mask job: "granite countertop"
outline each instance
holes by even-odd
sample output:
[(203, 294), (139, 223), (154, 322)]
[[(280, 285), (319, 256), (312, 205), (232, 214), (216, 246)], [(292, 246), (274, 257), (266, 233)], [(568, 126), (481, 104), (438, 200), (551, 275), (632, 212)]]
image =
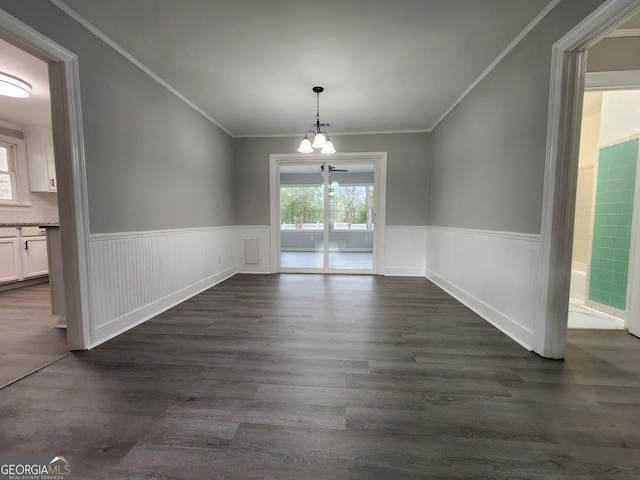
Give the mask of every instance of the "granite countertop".
[(0, 222), (0, 227), (57, 227), (60, 225), (57, 223), (50, 223), (44, 222), (46, 223), (22, 222)]

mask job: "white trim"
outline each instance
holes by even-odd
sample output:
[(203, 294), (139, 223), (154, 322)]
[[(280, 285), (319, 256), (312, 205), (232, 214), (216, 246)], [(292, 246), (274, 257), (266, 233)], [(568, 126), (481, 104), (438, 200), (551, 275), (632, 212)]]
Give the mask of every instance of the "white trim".
[(629, 29), (619, 29), (615, 30), (606, 36), (606, 38), (613, 38), (636, 37), (640, 37), (640, 28), (631, 28)]
[(540, 244), (536, 235), (518, 233), (428, 226), (426, 237), (426, 259), (425, 276), (530, 351), (533, 347), (535, 320), (535, 292), (531, 287), (536, 278)]
[[(630, 247), (629, 264), (627, 284), (627, 296), (625, 318), (625, 326), (631, 334), (640, 337), (640, 298), (638, 285), (640, 285), (640, 171), (637, 167), (636, 173), (636, 177), (634, 201), (632, 219), (632, 227)], [(636, 161), (636, 165), (640, 167), (640, 147)]]
[[(599, 144), (597, 148), (600, 149), (626, 142), (640, 137), (640, 132), (634, 134), (619, 138), (606, 142)], [(591, 165), (587, 165), (586, 167), (593, 166)]]
[(0, 120), (0, 127), (3, 127), (21, 133), (23, 133), (24, 126), (16, 124), (2, 120)]
[(566, 331), (568, 310), (573, 226), (578, 146), (585, 72), (584, 58), (586, 50), (602, 38), (636, 10), (640, 8), (640, 0), (608, 0), (562, 38), (554, 44), (552, 49), (545, 171), (542, 212), (540, 258), (537, 283), (534, 351), (543, 356), (553, 358), (562, 358), (566, 347)]
[(529, 351), (533, 350), (533, 346), (531, 340), (533, 337), (533, 331), (521, 325), (503, 314), (481, 300), (473, 296), (432, 272), (427, 269), (426, 278), (469, 308), (499, 330)]
[(235, 226), (216, 226), (214, 227), (197, 227), (173, 229), (169, 229), (146, 231), (118, 232), (110, 233), (100, 233), (90, 234), (90, 242), (110, 241), (146, 237), (156, 237), (166, 235), (170, 235), (186, 233), (201, 232), (220, 230), (220, 231), (227, 230), (231, 228), (235, 228)]
[(92, 347), (137, 325), (227, 278), (237, 272), (237, 230), (235, 226), (202, 228), (101, 234), (93, 235), (90, 242), (90, 250), (92, 261), (92, 282), (93, 296), (92, 314), (95, 327), (94, 341), (87, 346)]
[(4, 11), (0, 9), (0, 35), (11, 38), (16, 45), (25, 47), (31, 52), (36, 52), (41, 59), (49, 63), (53, 121), (59, 123), (63, 128), (54, 129), (54, 142), (56, 146), (56, 168), (72, 182), (58, 192), (61, 222), (64, 226), (65, 238), (63, 245), (63, 256), (67, 273), (65, 277), (66, 305), (68, 326), (67, 333), (68, 346), (72, 349), (82, 349), (93, 342), (93, 326), (92, 322), (89, 272), (90, 268), (88, 235), (89, 229), (88, 198), (86, 180), (78, 60), (76, 55)]
[(96, 337), (100, 340), (87, 346), (89, 350), (143, 323), (165, 311), (214, 286), (222, 282), (236, 274), (236, 268), (234, 267), (206, 278), (190, 286), (172, 293), (169, 295), (137, 310), (128, 313), (122, 316), (96, 328)]
[[(375, 174), (376, 216), (375, 221), (376, 225), (374, 245), (375, 253), (373, 273), (381, 274), (384, 270), (385, 260), (386, 200), (387, 162), (387, 152), (354, 152), (350, 153), (339, 153), (331, 155), (313, 154), (269, 154), (270, 196), (270, 226), (271, 234), (270, 263), (271, 273), (281, 272), (279, 249), (280, 241), (279, 208), (279, 166), (283, 163), (296, 163), (301, 164), (333, 161), (358, 162), (372, 162), (375, 166)], [(362, 271), (352, 271), (347, 273), (365, 273)]]
[(640, 88), (640, 70), (629, 70), (627, 71), (588, 72), (587, 71), (585, 81), (585, 91), (610, 90), (629, 89)]
[(551, 0), (545, 7), (506, 47), (469, 86), (462, 94), (427, 131), (432, 131), (457, 107), (486, 76), (490, 74), (499, 63), (526, 37), (553, 9), (561, 0)]
[[(412, 129), (410, 130), (397, 130), (375, 131), (345, 132), (328, 132), (331, 138), (342, 136), (367, 135), (401, 134), (430, 133), (431, 129)], [(283, 137), (302, 138), (304, 133), (290, 133), (286, 134), (247, 134), (235, 135), (234, 138), (279, 138)]]
[(454, 227), (438, 226), (428, 226), (431, 229), (464, 233), (470, 235), (474, 235), (488, 237), (494, 237), (498, 238), (539, 243), (540, 241), (540, 234), (531, 234), (515, 232), (511, 232), (487, 230), (481, 230), (475, 229)]
[[(265, 274), (272, 273), (271, 261), (270, 238), (271, 232), (270, 225), (237, 225), (236, 228), (238, 239), (238, 250), (237, 257), (238, 273)], [(257, 239), (259, 242), (259, 250), (260, 262), (257, 264), (248, 264), (244, 263), (244, 239)]]
[(410, 226), (386, 225), (385, 250), (385, 268), (381, 273), (387, 276), (415, 276), (424, 277), (426, 265), (427, 226)]
[(223, 131), (233, 138), (232, 133), (218, 122), (183, 95), (176, 89), (161, 78), (126, 50), (119, 45), (87, 20), (72, 9), (61, 0), (48, 0), (54, 5), (118, 53), (141, 70), (157, 83), (162, 86)]

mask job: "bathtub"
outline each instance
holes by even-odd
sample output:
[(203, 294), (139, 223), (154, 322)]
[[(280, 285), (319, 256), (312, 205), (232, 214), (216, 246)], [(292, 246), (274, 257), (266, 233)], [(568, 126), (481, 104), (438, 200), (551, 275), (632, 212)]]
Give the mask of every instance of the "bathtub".
[(586, 273), (572, 269), (571, 273), (570, 296), (572, 298), (584, 302), (586, 301)]

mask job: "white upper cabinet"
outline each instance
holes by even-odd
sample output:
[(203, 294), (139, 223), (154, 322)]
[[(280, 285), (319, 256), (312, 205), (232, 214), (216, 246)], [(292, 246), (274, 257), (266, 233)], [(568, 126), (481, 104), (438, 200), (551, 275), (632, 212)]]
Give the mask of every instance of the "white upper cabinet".
[(31, 192), (57, 192), (57, 182), (55, 168), (55, 159), (54, 155), (52, 130), (45, 127), (25, 127), (24, 134), (26, 143), (29, 183)]

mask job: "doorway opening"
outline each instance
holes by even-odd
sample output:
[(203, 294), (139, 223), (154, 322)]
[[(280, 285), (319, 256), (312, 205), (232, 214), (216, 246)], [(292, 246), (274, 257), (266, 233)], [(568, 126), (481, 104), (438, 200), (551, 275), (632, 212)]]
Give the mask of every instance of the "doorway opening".
[[(584, 94), (575, 213), (568, 328), (597, 329), (623, 329), (625, 325), (628, 293), (634, 286), (628, 281), (632, 276), (630, 259), (636, 247), (631, 241), (632, 237), (638, 237), (638, 222), (633, 222), (633, 212), (638, 209), (639, 189), (637, 185), (640, 130), (640, 118), (634, 119), (640, 110), (640, 89), (598, 89), (591, 87)], [(638, 71), (638, 85), (640, 88), (640, 71)]]
[(327, 162), (327, 156), (271, 155), (271, 198), (272, 272), (377, 274), (381, 270), (382, 246), (384, 239), (384, 187), (386, 183), (386, 154), (343, 154), (338, 157), (334, 156)]
[[(572, 262), (572, 250), (578, 171), (580, 133), (586, 70), (587, 50), (596, 44), (640, 11), (640, 0), (609, 0), (553, 45), (549, 107), (549, 116), (541, 229), (540, 267), (538, 274), (538, 309), (536, 313), (538, 326), (536, 330), (534, 350), (543, 356), (550, 358), (563, 358), (566, 345)], [(640, 296), (628, 288), (626, 302), (627, 310), (625, 327), (632, 333), (640, 336)], [(640, 284), (640, 256), (630, 252), (630, 268), (628, 285)], [(637, 223), (640, 219), (636, 213), (632, 222)], [(638, 244), (638, 239), (631, 238), (631, 244)]]
[(56, 180), (54, 184), (57, 190), (58, 200), (60, 254), (59, 259), (64, 268), (62, 279), (63, 292), (62, 296), (66, 320), (67, 350), (81, 350), (93, 346), (93, 329), (91, 317), (89, 269), (89, 229), (87, 188), (86, 184), (80, 97), (78, 60), (77, 56), (4, 11), (0, 9), (0, 39), (44, 62), (48, 73), (48, 86), (50, 94), (50, 109), (52, 132), (52, 139), (49, 147), (43, 147), (54, 159)]

